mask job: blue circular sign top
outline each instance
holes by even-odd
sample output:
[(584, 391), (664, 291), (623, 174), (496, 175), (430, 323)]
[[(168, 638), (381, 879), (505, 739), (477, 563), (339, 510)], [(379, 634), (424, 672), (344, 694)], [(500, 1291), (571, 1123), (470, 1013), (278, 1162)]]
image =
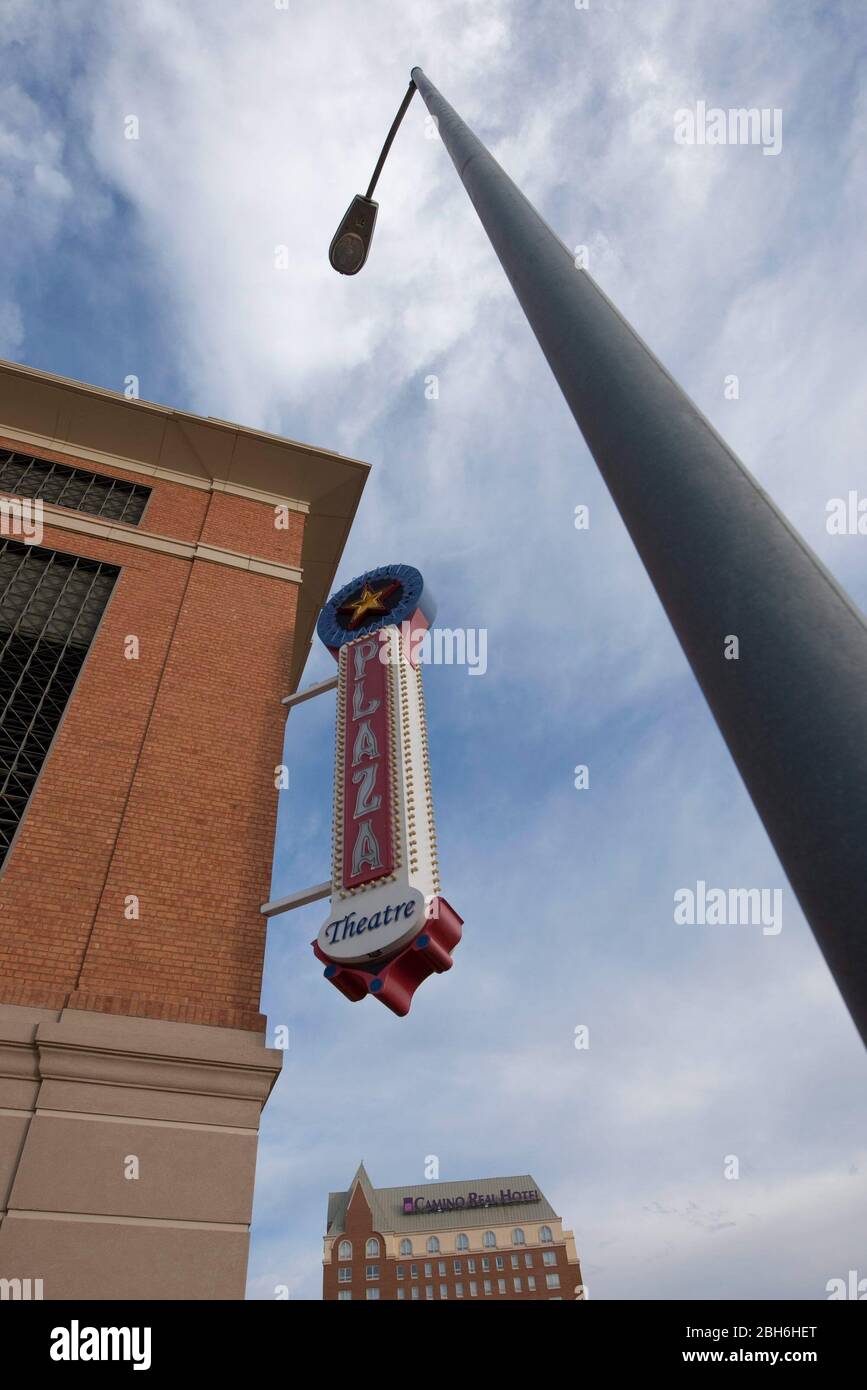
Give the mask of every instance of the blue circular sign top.
[(391, 564), (373, 569), (354, 579), (333, 594), (320, 613), (317, 625), (318, 636), (330, 650), (335, 651), (344, 644), (393, 624), (399, 626), (420, 616), (425, 627), (432, 625), (435, 614), (435, 604), (418, 569), (406, 564)]

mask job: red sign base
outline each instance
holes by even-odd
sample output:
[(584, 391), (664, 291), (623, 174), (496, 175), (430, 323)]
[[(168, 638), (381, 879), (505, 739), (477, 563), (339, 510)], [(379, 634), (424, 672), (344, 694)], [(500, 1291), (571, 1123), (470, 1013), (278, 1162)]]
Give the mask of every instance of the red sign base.
[(461, 940), (463, 921), (443, 897), (434, 897), (431, 904), (430, 915), (414, 938), (395, 955), (376, 969), (347, 966), (330, 960), (322, 951), (316, 940), (312, 943), (315, 956), (326, 965), (324, 976), (350, 1001), (357, 1002), (370, 993), (400, 1018), (408, 1014), (415, 990), (431, 973), (443, 973), (452, 967), (453, 961), (450, 953)]

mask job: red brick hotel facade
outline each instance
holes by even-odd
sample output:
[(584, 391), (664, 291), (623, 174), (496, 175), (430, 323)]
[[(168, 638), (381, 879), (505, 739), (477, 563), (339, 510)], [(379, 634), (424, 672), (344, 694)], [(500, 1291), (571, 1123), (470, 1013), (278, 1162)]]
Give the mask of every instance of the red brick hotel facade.
[(329, 1193), (323, 1264), (323, 1297), (325, 1301), (550, 1300), (575, 1300), (585, 1297), (574, 1237), (529, 1175), (450, 1183), (434, 1182), (398, 1188), (374, 1189), (362, 1163), (347, 1191)]

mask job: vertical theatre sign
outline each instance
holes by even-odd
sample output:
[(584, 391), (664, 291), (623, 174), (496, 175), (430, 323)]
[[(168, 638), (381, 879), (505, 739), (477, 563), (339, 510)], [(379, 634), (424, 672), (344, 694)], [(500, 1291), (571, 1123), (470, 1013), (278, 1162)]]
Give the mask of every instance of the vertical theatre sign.
[(338, 661), (331, 911), (312, 948), (325, 967), (325, 976), (352, 1002), (372, 994), (399, 1016), (407, 1014), (415, 990), (432, 972), (441, 973), (452, 967), (451, 951), (461, 939), (462, 920), (440, 894), (421, 670), (416, 658), (418, 636), (432, 624), (435, 609), (418, 570), (405, 564), (375, 568), (339, 590), (322, 610), (316, 631)]

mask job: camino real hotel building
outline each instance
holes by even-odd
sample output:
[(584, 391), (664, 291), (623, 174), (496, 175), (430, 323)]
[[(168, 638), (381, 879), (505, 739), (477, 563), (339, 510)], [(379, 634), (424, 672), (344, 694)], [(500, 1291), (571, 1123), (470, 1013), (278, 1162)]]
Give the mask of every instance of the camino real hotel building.
[(530, 1175), (460, 1182), (432, 1182), (397, 1188), (373, 1188), (362, 1163), (347, 1191), (329, 1193), (324, 1252), (323, 1300), (328, 1301), (389, 1300), (526, 1300), (583, 1298), (584, 1289), (573, 1233), (567, 1230)]

